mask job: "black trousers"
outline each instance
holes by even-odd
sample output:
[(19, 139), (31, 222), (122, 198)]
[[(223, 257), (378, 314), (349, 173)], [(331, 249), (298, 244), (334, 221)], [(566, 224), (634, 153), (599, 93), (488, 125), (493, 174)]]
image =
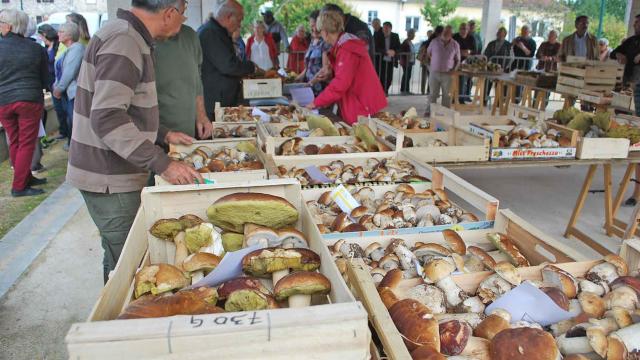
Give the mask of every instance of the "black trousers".
[(403, 67), (403, 73), (401, 81), (401, 92), (410, 92), (410, 87), (413, 65), (415, 65), (411, 63), (404, 66)]
[(421, 65), (421, 94), (423, 95), (427, 92), (424, 92), (428, 89), (427, 86), (427, 81), (428, 75), (429, 75), (427, 66), (423, 65)]
[(393, 62), (383, 60), (381, 63), (380, 80), (383, 88), (386, 94), (388, 94), (391, 85), (393, 80), (393, 73), (394, 67)]

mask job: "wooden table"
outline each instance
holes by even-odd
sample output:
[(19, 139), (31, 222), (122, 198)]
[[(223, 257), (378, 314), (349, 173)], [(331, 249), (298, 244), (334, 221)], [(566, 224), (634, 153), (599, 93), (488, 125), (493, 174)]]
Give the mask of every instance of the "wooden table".
[[(451, 72), (452, 80), (450, 95), (452, 99), (452, 108), (458, 111), (483, 113), (485, 96), (485, 86), (487, 79), (497, 75), (494, 73), (473, 72), (462, 70)], [(467, 104), (463, 104), (459, 102), (460, 92), (460, 77), (463, 76), (473, 78), (477, 78), (475, 89), (472, 95), (471, 103)]]
[[(598, 166), (602, 166), (604, 171), (604, 228), (607, 236), (617, 236), (623, 240), (630, 239), (635, 235), (640, 236), (638, 225), (640, 218), (640, 202), (634, 209), (628, 223), (616, 218), (616, 214), (619, 209), (632, 175), (635, 173), (636, 166), (640, 163), (640, 157), (631, 157), (626, 159), (552, 160), (503, 161), (464, 163), (440, 163), (436, 165), (452, 169), (485, 168), (507, 168), (585, 165), (589, 167), (579, 194), (575, 206), (564, 234), (566, 238), (573, 236), (601, 254), (605, 255), (611, 252), (580, 230), (576, 226), (582, 211)], [(612, 183), (612, 165), (628, 165), (614, 198)]]
[(499, 115), (506, 115), (510, 104), (516, 104), (517, 86), (523, 87), (521, 105), (540, 110), (545, 110), (547, 105), (547, 96), (554, 90), (549, 88), (544, 88), (526, 84), (519, 84), (511, 75), (506, 74), (493, 78), (495, 85), (495, 98), (492, 107), (492, 115), (496, 115), (499, 110)]

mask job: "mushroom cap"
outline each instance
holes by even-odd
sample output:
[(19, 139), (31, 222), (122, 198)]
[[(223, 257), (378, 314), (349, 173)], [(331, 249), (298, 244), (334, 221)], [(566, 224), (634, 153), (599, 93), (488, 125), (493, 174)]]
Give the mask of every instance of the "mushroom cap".
[(246, 289), (254, 289), (259, 291), (265, 294), (270, 294), (269, 290), (256, 278), (247, 276), (242, 276), (237, 278), (227, 281), (221, 284), (218, 288), (218, 293), (219, 299), (224, 300), (232, 293), (239, 290)]
[(327, 191), (327, 192), (322, 193), (318, 199), (318, 203), (325, 206), (330, 204), (334, 201), (333, 200), (331, 197), (331, 191)]
[(333, 222), (331, 226), (332, 230), (336, 232), (340, 232), (350, 224), (352, 223), (347, 213), (342, 212), (338, 215), (337, 215)]
[(373, 242), (365, 248), (364, 252), (366, 257), (370, 257), (371, 253), (375, 251), (380, 249), (380, 250), (384, 251), (384, 248), (377, 242)]
[(639, 295), (640, 297), (640, 279), (632, 276), (621, 276), (616, 279), (610, 284), (611, 289), (614, 289), (620, 286), (627, 286), (633, 288)]
[(185, 258), (182, 265), (184, 270), (189, 272), (203, 270), (210, 271), (214, 269), (218, 266), (221, 260), (219, 256), (209, 253), (203, 252), (198, 252), (192, 254)]
[(288, 275), (279, 280), (275, 286), (274, 290), (274, 294), (277, 300), (281, 301), (288, 298), (293, 295), (329, 294), (331, 288), (331, 284), (328, 278), (318, 272), (304, 271), (298, 271)]
[(565, 293), (558, 288), (554, 287), (542, 287), (540, 290), (542, 291), (550, 298), (561, 308), (566, 311), (569, 311), (569, 300)]
[(379, 263), (379, 267), (384, 268), (385, 268), (395, 263), (395, 265), (396, 269), (399, 265), (399, 261), (398, 257), (394, 254), (387, 254), (380, 259)]
[(242, 263), (243, 271), (251, 275), (259, 277), (268, 277), (271, 273), (287, 269), (310, 271), (314, 271), (318, 269), (320, 265), (320, 256), (311, 250), (302, 248), (293, 248), (289, 249), (277, 248), (266, 248), (253, 251), (244, 256)]
[(501, 277), (512, 285), (517, 286), (522, 282), (522, 278), (516, 268), (509, 262), (504, 261), (502, 262), (498, 262), (494, 268), (494, 271)]
[(431, 346), (425, 345), (419, 347), (411, 352), (411, 356), (412, 360), (446, 360), (446, 356), (443, 355)]
[(403, 335), (403, 339), (410, 352), (423, 345), (427, 345), (431, 346), (438, 351), (440, 351), (440, 340), (438, 323), (433, 316), (430, 309), (416, 300), (410, 299), (406, 299), (396, 302), (389, 310), (390, 315), (399, 332)]
[(135, 276), (134, 286), (135, 290), (135, 297), (137, 298), (146, 293), (150, 292), (154, 295), (182, 288), (188, 286), (190, 283), (190, 278), (181, 270), (173, 265), (161, 263), (162, 264), (149, 265), (145, 266), (138, 271)]
[(396, 188), (395, 192), (403, 192), (406, 194), (412, 195), (416, 193), (415, 189), (410, 185), (408, 184), (406, 184), (402, 183), (404, 184), (399, 184)]
[(604, 257), (605, 261), (615, 266), (617, 270), (619, 276), (623, 276), (628, 275), (628, 266), (625, 260), (621, 257), (615, 254), (609, 254)]
[(578, 288), (578, 284), (576, 279), (571, 274), (566, 271), (559, 268), (553, 265), (546, 265), (542, 270), (542, 275), (543, 281), (547, 284), (558, 288), (570, 299), (575, 298), (577, 294)]
[(185, 228), (182, 222), (179, 219), (171, 218), (169, 219), (161, 219), (156, 221), (152, 226), (149, 231), (151, 234), (157, 238), (170, 241), (173, 241), (175, 237), (179, 232), (184, 230)]
[(589, 341), (589, 343), (595, 352), (599, 355), (604, 358), (606, 356), (607, 348), (608, 347), (606, 334), (603, 328), (599, 326), (591, 326), (586, 329), (586, 335)]
[(379, 288), (389, 288), (393, 290), (399, 286), (403, 279), (403, 271), (400, 269), (392, 269), (387, 271), (384, 277), (379, 284)]
[(470, 246), (466, 249), (471, 255), (476, 257), (483, 263), (485, 267), (491, 270), (495, 269), (496, 263), (496, 262), (487, 252), (480, 248), (475, 246)]
[(560, 354), (555, 341), (552, 335), (542, 330), (528, 327), (520, 327), (522, 328), (505, 329), (494, 336), (490, 344), (490, 355), (492, 360), (555, 360), (559, 358)]
[(483, 320), (477, 325), (473, 331), (474, 336), (483, 338), (488, 340), (492, 340), (496, 334), (500, 333), (501, 331), (510, 327), (509, 321), (503, 317), (497, 314), (490, 314)]
[(368, 231), (368, 229), (364, 226), (358, 223), (353, 223), (348, 225), (341, 230), (341, 232), (345, 233), (354, 232), (361, 232)]
[(453, 251), (463, 256), (466, 255), (466, 245), (460, 235), (455, 231), (450, 229), (446, 229), (442, 231), (443, 237)]
[(449, 200), (447, 195), (445, 191), (442, 189), (432, 189), (435, 194), (439, 199), (443, 201), (447, 201)]
[(207, 215), (210, 221), (215, 225), (223, 229), (239, 233), (243, 233), (243, 228), (246, 223), (251, 223), (276, 229), (279, 229), (294, 224), (298, 219), (298, 211), (290, 202), (281, 197), (273, 195), (261, 193), (234, 193), (222, 197), (214, 202), (207, 210)]
[(635, 310), (638, 304), (638, 297), (637, 292), (632, 287), (626, 286), (619, 286), (614, 289), (608, 293), (604, 297), (604, 301), (607, 309), (610, 309), (614, 307), (621, 307), (631, 311)]
[(439, 244), (435, 243), (428, 243), (419, 246), (413, 250), (414, 254), (419, 258), (430, 255), (433, 256), (451, 256), (451, 251), (445, 247)]
[(385, 287), (378, 287), (378, 293), (383, 303), (387, 309), (389, 309), (396, 303), (400, 301), (400, 300), (395, 294), (391, 288)]
[(279, 229), (277, 233), (280, 238), (283, 247), (288, 247), (286, 246), (297, 248), (308, 248), (308, 241), (304, 233), (294, 228), (289, 227), (280, 230)]
[(507, 235), (499, 233), (487, 233), (487, 238), (502, 252), (508, 257), (510, 262), (515, 266), (530, 266), (529, 261), (522, 255), (517, 247), (513, 243)]
[(613, 318), (620, 329), (629, 326), (633, 324), (633, 319), (629, 310), (619, 307), (612, 307), (612, 309), (606, 311), (604, 315), (606, 317)]
[(225, 302), (225, 310), (229, 312), (246, 311), (250, 311), (279, 308), (279, 307), (272, 296), (264, 293), (256, 289), (240, 289), (230, 293)]
[(445, 303), (445, 295), (443, 291), (437, 287), (433, 285), (423, 283), (415, 286), (406, 291), (406, 298), (417, 300), (429, 308), (433, 314), (443, 314), (447, 311)]
[[(628, 358), (628, 352), (623, 342), (615, 335), (610, 335), (607, 339), (607, 360), (623, 360)], [(567, 359), (569, 358), (564, 358)]]
[(597, 318), (601, 318), (605, 311), (605, 301), (599, 296), (595, 294), (588, 292), (582, 291), (577, 297), (582, 309), (582, 311), (590, 317)]
[(433, 282), (437, 282), (448, 276), (455, 270), (455, 266), (449, 262), (443, 259), (435, 259), (427, 263), (424, 267), (424, 274), (429, 280)]
[(200, 224), (204, 222), (205, 221), (196, 215), (192, 214), (187, 214), (178, 218), (178, 219), (181, 223), (182, 224), (184, 229), (190, 228)]
[(359, 218), (368, 213), (369, 211), (369, 209), (365, 206), (362, 205), (355, 208), (351, 211), (351, 217), (355, 218)]
[(472, 332), (471, 326), (467, 322), (456, 320), (450, 320), (439, 323), (440, 349), (441, 353), (451, 356), (458, 355), (464, 350), (468, 342)]

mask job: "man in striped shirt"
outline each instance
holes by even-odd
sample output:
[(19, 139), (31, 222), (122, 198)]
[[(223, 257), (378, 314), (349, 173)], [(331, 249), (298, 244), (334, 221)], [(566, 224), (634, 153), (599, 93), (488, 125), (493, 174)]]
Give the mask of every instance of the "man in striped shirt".
[(133, 0), (131, 11), (118, 10), (116, 19), (109, 22), (92, 37), (85, 53), (78, 78), (74, 112), (74, 120), (67, 175), (67, 181), (81, 191), (90, 214), (100, 232), (105, 253), (103, 261), (105, 283), (108, 278), (108, 274), (115, 266), (140, 203), (140, 191), (146, 184), (149, 171), (159, 174), (166, 180), (175, 184), (187, 184), (202, 180), (201, 175), (188, 165), (171, 160), (156, 143), (190, 144), (194, 139), (183, 133), (171, 131), (160, 126), (153, 59), (152, 55), (154, 40), (167, 38), (176, 34), (185, 18), (184, 14), (186, 5), (184, 0)]

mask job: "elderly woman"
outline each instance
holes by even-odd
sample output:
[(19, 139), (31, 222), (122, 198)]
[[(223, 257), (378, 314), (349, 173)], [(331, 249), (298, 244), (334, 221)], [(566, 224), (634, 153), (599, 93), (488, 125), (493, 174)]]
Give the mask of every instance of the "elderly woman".
[(610, 57), (610, 52), (611, 54), (612, 50), (610, 47), (609, 49), (609, 43), (608, 39), (604, 38), (600, 38), (598, 41), (599, 59), (604, 62), (604, 61), (608, 61)]
[(0, 11), (0, 33), (2, 38), (0, 42), (0, 77), (0, 122), (6, 131), (10, 145), (10, 158), (14, 168), (14, 173), (11, 194), (15, 197), (43, 194), (43, 190), (31, 187), (44, 184), (47, 180), (34, 178), (31, 173), (30, 168), (40, 124), (40, 120), (43, 114), (43, 89), (47, 88), (48, 81), (47, 54), (39, 44), (24, 37), (29, 21), (28, 15), (21, 11), (11, 9)]
[(72, 12), (66, 16), (67, 22), (71, 22), (77, 25), (79, 30), (80, 36), (78, 41), (87, 47), (90, 39), (90, 35), (88, 27), (87, 22), (84, 16), (78, 13)]
[(538, 49), (535, 57), (539, 60), (536, 68), (539, 70), (543, 70), (548, 72), (557, 70), (558, 56), (560, 50), (561, 44), (557, 41), (558, 37), (557, 31), (551, 30), (548, 34), (548, 40), (542, 43)]
[(266, 32), (266, 27), (263, 21), (258, 20), (254, 24), (254, 33), (248, 40), (246, 46), (246, 58), (256, 64), (260, 69), (267, 70), (279, 67), (277, 55), (277, 48), (271, 34)]
[(63, 55), (56, 61), (56, 79), (53, 86), (53, 96), (58, 99), (62, 99), (67, 115), (67, 124), (70, 135), (67, 142), (64, 147), (67, 151), (72, 137), (73, 120), (73, 111), (77, 85), (77, 80), (85, 49), (85, 46), (79, 42), (80, 38), (80, 31), (78, 25), (72, 22), (68, 22), (61, 25), (58, 32), (58, 36), (61, 43), (65, 45), (67, 49)]
[(345, 122), (352, 124), (357, 121), (358, 116), (365, 116), (377, 113), (387, 106), (387, 101), (383, 90), (377, 76), (368, 52), (367, 43), (355, 36), (344, 31), (344, 16), (336, 11), (321, 11), (317, 21), (317, 26), (325, 42), (332, 46), (329, 56), (334, 76), (330, 83), (308, 107), (312, 109), (318, 107), (326, 107), (335, 103), (339, 105), (340, 114)]
[(304, 69), (298, 76), (296, 80), (310, 83), (314, 92), (316, 95), (323, 90), (324, 86), (322, 82), (317, 79), (316, 76), (322, 68), (329, 66), (329, 61), (326, 53), (330, 50), (331, 46), (324, 42), (316, 25), (317, 19), (319, 15), (319, 10), (314, 10), (309, 17), (309, 24), (311, 31), (311, 40), (307, 51), (304, 58)]
[(309, 47), (309, 40), (306, 33), (304, 25), (301, 25), (297, 27), (295, 35), (292, 38), (289, 49), (289, 54), (286, 68), (299, 74), (304, 70), (305, 64), (304, 62), (305, 54)]

